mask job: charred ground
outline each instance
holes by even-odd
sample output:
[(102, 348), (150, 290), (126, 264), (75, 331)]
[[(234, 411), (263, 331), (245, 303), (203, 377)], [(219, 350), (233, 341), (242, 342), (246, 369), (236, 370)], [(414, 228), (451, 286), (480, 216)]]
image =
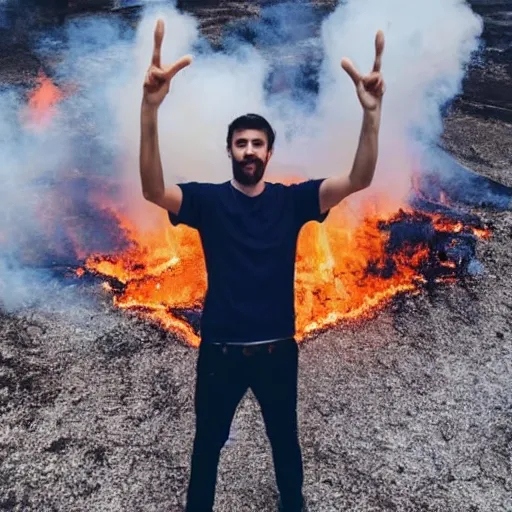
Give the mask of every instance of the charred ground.
[[(402, 297), (366, 323), (339, 326), (301, 345), (299, 416), (305, 463), (305, 489), (312, 511), (512, 511), (512, 319), (512, 211), (473, 210), (494, 229), (491, 240), (478, 242), (478, 255), (485, 268), (483, 274), (412, 297)], [(193, 390), (196, 353), (168, 333), (113, 308), (108, 295), (85, 308), (78, 305), (73, 312), (27, 310), (14, 314), (0, 313), (0, 510), (33, 511), (179, 511), (185, 490), (193, 431)], [(445, 121), (444, 146), (462, 161), (480, 173), (512, 186), (512, 129), (510, 113), (512, 2), (475, 2), (475, 8), (485, 16), (487, 46), (482, 62), (469, 70), (462, 95), (453, 103)], [(216, 510), (274, 511), (276, 496), (271, 456), (261, 417), (252, 395), (247, 396), (236, 415), (233, 442), (222, 452)], [(34, 77), (41, 63), (31, 56), (21, 34), (0, 73), (4, 84)], [(191, 6), (213, 39), (227, 16), (257, 15), (257, 9), (244, 2), (223, 2), (216, 7)]]

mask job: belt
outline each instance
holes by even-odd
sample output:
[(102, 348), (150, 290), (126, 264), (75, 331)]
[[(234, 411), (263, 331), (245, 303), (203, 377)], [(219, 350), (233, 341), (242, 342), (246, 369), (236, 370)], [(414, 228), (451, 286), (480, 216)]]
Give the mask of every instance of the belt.
[(234, 353), (250, 357), (257, 354), (262, 354), (266, 353), (271, 354), (280, 348), (284, 342), (295, 340), (292, 338), (283, 338), (269, 341), (244, 344), (227, 343), (211, 342), (206, 344), (206, 346), (214, 347), (222, 351), (223, 354)]

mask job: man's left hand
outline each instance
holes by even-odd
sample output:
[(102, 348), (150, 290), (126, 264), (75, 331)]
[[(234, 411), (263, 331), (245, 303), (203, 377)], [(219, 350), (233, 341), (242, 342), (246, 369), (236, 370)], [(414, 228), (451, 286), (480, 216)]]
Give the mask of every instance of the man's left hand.
[(355, 84), (358, 97), (363, 108), (368, 111), (372, 111), (380, 107), (385, 90), (385, 85), (381, 70), (382, 56), (384, 49), (384, 33), (380, 30), (376, 33), (375, 44), (375, 59), (373, 69), (368, 75), (362, 76), (348, 57), (341, 60), (341, 66), (349, 75)]

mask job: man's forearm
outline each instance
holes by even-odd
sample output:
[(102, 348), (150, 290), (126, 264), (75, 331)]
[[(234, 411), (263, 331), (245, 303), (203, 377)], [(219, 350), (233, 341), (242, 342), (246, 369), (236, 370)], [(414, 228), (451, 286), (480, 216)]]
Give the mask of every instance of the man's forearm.
[(141, 130), (140, 153), (140, 172), (143, 194), (146, 199), (151, 200), (164, 194), (165, 189), (162, 166), (159, 147), (158, 130), (158, 115), (157, 108), (149, 106), (143, 103), (141, 107)]
[(350, 176), (350, 180), (355, 189), (362, 189), (368, 187), (372, 182), (376, 166), (378, 154), (378, 139), (381, 113), (379, 106), (377, 109), (370, 111), (365, 110), (363, 120), (359, 142)]

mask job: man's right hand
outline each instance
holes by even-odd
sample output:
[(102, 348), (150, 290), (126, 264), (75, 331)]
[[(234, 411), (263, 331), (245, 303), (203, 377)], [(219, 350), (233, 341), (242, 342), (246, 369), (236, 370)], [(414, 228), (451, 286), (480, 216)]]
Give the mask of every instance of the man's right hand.
[(143, 89), (143, 103), (154, 108), (158, 108), (169, 91), (172, 78), (180, 71), (192, 63), (192, 57), (188, 55), (182, 57), (170, 66), (161, 66), (161, 48), (164, 35), (164, 24), (163, 20), (159, 19), (156, 25), (154, 35), (154, 48), (152, 58), (152, 62), (146, 74)]

